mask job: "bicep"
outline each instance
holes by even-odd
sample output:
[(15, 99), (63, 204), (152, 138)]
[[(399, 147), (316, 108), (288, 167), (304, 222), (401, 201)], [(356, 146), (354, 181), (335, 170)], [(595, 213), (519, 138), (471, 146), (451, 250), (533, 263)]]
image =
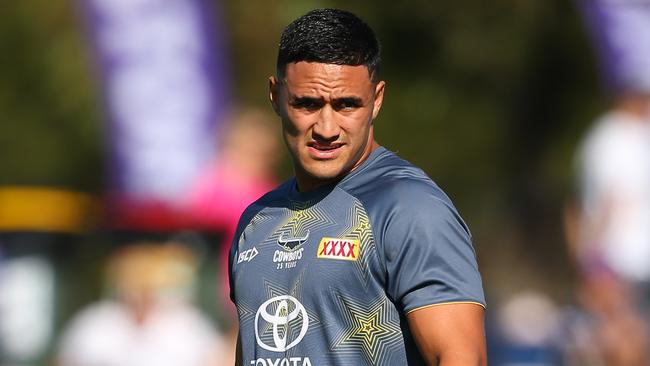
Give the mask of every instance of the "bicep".
[(484, 324), (484, 308), (478, 304), (468, 303), (451, 303), (430, 306), (414, 310), (406, 315), (411, 332), (422, 355), (429, 365), (452, 366), (483, 366), (487, 364)]

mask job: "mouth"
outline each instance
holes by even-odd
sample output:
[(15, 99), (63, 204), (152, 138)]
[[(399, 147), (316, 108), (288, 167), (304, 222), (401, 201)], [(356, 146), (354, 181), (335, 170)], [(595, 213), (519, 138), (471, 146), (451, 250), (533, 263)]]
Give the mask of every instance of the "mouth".
[(342, 143), (323, 143), (315, 141), (310, 141), (307, 145), (310, 152), (313, 157), (317, 159), (329, 159), (333, 158), (337, 156), (340, 149), (345, 145)]

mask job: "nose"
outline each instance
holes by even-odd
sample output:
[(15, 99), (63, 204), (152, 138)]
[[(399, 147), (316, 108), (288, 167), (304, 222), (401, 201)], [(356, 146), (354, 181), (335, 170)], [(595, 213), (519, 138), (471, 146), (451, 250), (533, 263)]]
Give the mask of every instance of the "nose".
[(335, 112), (329, 104), (321, 109), (319, 113), (319, 117), (312, 130), (312, 137), (316, 140), (320, 142), (331, 142), (336, 141), (339, 137), (340, 131), (340, 127), (336, 121)]

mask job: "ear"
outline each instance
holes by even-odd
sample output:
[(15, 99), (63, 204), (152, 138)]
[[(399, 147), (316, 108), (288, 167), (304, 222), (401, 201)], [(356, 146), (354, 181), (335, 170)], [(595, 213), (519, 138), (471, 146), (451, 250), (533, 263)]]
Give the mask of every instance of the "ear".
[(376, 85), (375, 87), (375, 91), (373, 108), (372, 119), (374, 120), (378, 115), (382, 105), (385, 87), (385, 81), (379, 81)]
[(277, 115), (280, 115), (280, 104), (279, 99), (280, 97), (279, 92), (280, 84), (276, 76), (270, 76), (269, 79), (269, 99), (274, 110)]

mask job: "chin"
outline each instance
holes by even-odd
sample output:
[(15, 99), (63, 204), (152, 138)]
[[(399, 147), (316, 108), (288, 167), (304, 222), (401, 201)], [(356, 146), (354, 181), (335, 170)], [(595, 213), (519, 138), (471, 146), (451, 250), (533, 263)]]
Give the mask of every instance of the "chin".
[(309, 169), (304, 171), (310, 176), (313, 180), (327, 182), (337, 179), (345, 175), (345, 170), (340, 168), (335, 169)]

